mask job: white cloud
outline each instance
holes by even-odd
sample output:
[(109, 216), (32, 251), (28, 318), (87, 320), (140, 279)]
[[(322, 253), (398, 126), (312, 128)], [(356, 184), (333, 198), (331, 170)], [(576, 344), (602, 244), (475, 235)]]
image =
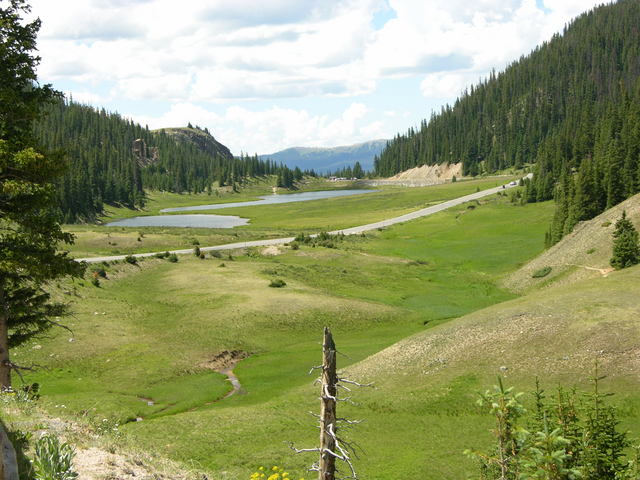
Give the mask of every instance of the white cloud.
[(479, 78), (476, 73), (435, 73), (426, 75), (420, 86), (422, 94), (426, 97), (442, 99), (449, 99), (457, 97), (463, 91), (465, 87), (478, 82)]
[(114, 83), (116, 91), (130, 99), (166, 98), (188, 102), (333, 95), (360, 95), (373, 92), (380, 78), (436, 72), (476, 72), (476, 78), (493, 67), (502, 68), (509, 61), (525, 53), (560, 28), (573, 16), (595, 4), (598, 0), (545, 0), (546, 15), (533, 0), (388, 0), (396, 15), (377, 32), (371, 25), (373, 14), (388, 7), (383, 0), (352, 0), (341, 2), (310, 0), (273, 0), (256, 8), (255, 2), (248, 0), (191, 0), (190, 7), (177, 9), (173, 0), (140, 0), (134, 3), (115, 0), (66, 0), (65, 9), (50, 0), (34, 0), (34, 12), (43, 18), (41, 45), (43, 58), (40, 74), (48, 80), (80, 77), (84, 81), (109, 81)]
[(230, 106), (220, 113), (213, 112), (200, 106), (189, 103), (178, 103), (173, 105), (170, 110), (158, 117), (132, 115), (134, 120), (153, 129), (172, 126), (183, 126), (190, 122), (201, 127), (207, 127), (217, 139), (226, 145), (237, 155), (242, 151), (246, 153), (271, 153), (293, 146), (325, 146), (344, 145), (389, 136), (394, 130), (381, 121), (368, 119), (370, 111), (363, 103), (353, 102), (335, 118), (324, 115), (314, 115), (308, 111), (276, 107), (263, 110), (252, 110), (238, 106)]
[[(110, 93), (111, 107), (118, 110), (118, 100), (153, 102), (154, 110), (167, 109), (160, 118), (137, 117), (157, 126), (178, 125), (191, 121), (208, 127), (236, 152), (241, 149), (265, 152), (295, 145), (332, 145), (362, 141), (372, 137), (389, 136), (409, 126), (402, 123), (416, 117), (422, 103), (451, 100), (465, 88), (495, 68), (499, 70), (559, 30), (576, 15), (596, 5), (601, 0), (544, 0), (544, 10), (533, 0), (275, 0), (258, 4), (252, 0), (190, 0), (188, 8), (177, 8), (174, 0), (64, 0), (64, 8), (50, 0), (32, 0), (33, 12), (44, 20), (39, 43), (42, 61), (39, 73), (42, 82), (70, 82), (80, 86), (74, 97), (94, 103), (101, 99), (90, 94), (93, 89)], [(377, 99), (376, 87), (381, 82), (403, 77), (421, 78), (420, 88), (398, 92), (398, 97), (414, 98), (415, 110), (409, 114), (386, 115), (390, 103)], [(309, 108), (253, 107), (248, 101), (283, 98), (309, 99)], [(332, 115), (312, 110), (326, 96), (342, 100)], [(395, 14), (377, 31), (371, 24), (375, 14), (390, 8)], [(202, 106), (217, 104), (216, 114)], [(378, 113), (371, 105), (385, 103)]]

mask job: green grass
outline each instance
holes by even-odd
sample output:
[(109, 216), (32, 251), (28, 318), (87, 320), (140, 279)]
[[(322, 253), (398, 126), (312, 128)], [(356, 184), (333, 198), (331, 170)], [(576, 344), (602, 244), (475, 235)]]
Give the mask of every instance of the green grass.
[[(341, 367), (356, 364), (409, 335), (445, 325), (447, 320), (514, 297), (496, 286), (502, 276), (541, 251), (552, 209), (550, 203), (515, 207), (499, 196), (469, 211), (464, 205), (436, 215), (340, 242), (339, 250), (305, 246), (276, 257), (240, 256), (219, 269), (220, 259), (182, 256), (176, 265), (160, 259), (145, 260), (138, 266), (120, 264), (107, 267), (107, 277), (97, 289), (86, 280), (65, 298), (74, 302), (75, 317), (67, 320), (75, 335), (64, 331), (17, 349), (16, 362), (46, 364), (48, 368), (28, 375), (26, 380), (42, 383), (42, 403), (53, 415), (115, 418), (123, 422), (142, 416), (144, 421), (127, 423), (124, 430), (130, 443), (141, 449), (155, 450), (181, 462), (194, 463), (212, 472), (215, 478), (246, 478), (260, 464), (282, 464), (300, 473), (311, 459), (291, 455), (287, 440), (301, 447), (314, 445), (318, 437), (307, 411), (317, 409), (317, 395), (307, 371), (320, 360), (318, 344), (323, 326), (330, 325), (338, 343)], [(420, 478), (454, 478), (470, 466), (460, 455), (466, 440), (454, 436), (452, 430), (465, 429), (469, 434), (482, 436), (488, 423), (466, 404), (472, 396), (460, 393), (481, 385), (478, 378), (461, 375), (448, 394), (455, 408), (464, 409), (465, 415), (448, 415), (440, 390), (408, 387), (416, 381), (400, 372), (394, 379), (404, 387), (393, 391), (381, 389), (362, 395), (363, 408), (347, 407), (354, 416), (369, 419), (354, 435), (370, 453), (357, 463), (365, 478)], [(222, 350), (238, 349), (252, 354), (234, 369), (247, 393), (216, 402), (230, 387), (222, 375), (204, 369), (201, 364)], [(445, 189), (423, 190), (428, 198), (420, 200), (419, 189), (410, 190), (404, 201), (385, 191), (390, 210), (408, 204), (406, 198), (429, 203), (452, 193)], [(286, 287), (275, 289), (268, 286), (274, 275), (286, 281)], [(454, 197), (477, 187), (459, 181)], [(435, 448), (433, 442), (448, 443), (449, 449)], [(410, 400), (405, 408), (401, 404), (405, 394)], [(412, 410), (424, 402), (432, 406)]]
[[(504, 183), (505, 178), (489, 178), (421, 188), (384, 187), (377, 192), (361, 195), (287, 204), (229, 208), (221, 211), (208, 211), (215, 214), (238, 215), (251, 220), (249, 225), (230, 229), (134, 227), (111, 227), (92, 225), (68, 225), (64, 228), (76, 235), (76, 243), (69, 249), (74, 256), (81, 257), (138, 253), (187, 248), (193, 245), (194, 239), (204, 246), (251, 240), (292, 236), (301, 232), (314, 233), (339, 229), (369, 223), (404, 214), (417, 209)], [(166, 193), (151, 193), (148, 208), (143, 213), (125, 209), (110, 209), (105, 221), (140, 215), (157, 215), (162, 208), (215, 203), (214, 196), (200, 195), (181, 195)], [(224, 202), (252, 200), (258, 195), (269, 193), (263, 183), (224, 198)], [(335, 188), (336, 184), (318, 181), (308, 186), (308, 190), (319, 190)]]

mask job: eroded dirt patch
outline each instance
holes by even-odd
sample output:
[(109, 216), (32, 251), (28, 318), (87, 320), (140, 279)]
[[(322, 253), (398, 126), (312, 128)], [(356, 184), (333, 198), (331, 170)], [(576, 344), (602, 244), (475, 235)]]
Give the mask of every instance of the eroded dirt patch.
[(222, 373), (225, 370), (233, 369), (238, 362), (249, 356), (248, 352), (237, 350), (225, 350), (214, 355), (208, 360), (202, 362), (199, 366)]
[(261, 251), (262, 255), (267, 256), (276, 256), (282, 254), (282, 250), (277, 246), (273, 245), (265, 248)]

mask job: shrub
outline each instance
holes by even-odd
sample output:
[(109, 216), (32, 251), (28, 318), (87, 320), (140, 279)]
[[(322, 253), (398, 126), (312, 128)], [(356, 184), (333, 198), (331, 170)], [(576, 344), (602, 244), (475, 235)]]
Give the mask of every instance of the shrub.
[(274, 279), (270, 281), (269, 287), (276, 288), (281, 288), (286, 286), (286, 282), (284, 280), (280, 279)]
[(552, 267), (546, 266), (536, 271), (530, 276), (533, 278), (541, 278), (546, 276), (552, 271)]
[(38, 480), (71, 480), (77, 478), (78, 474), (72, 470), (72, 464), (75, 453), (73, 447), (66, 443), (61, 443), (56, 436), (45, 434), (35, 442), (35, 456), (32, 465)]
[(225, 264), (224, 262), (220, 264), (219, 267), (219, 268), (223, 268), (227, 266)]
[(176, 263), (178, 262), (178, 258), (176, 254), (170, 254), (167, 258), (168, 261), (172, 263)]
[(293, 250), (298, 250), (299, 248), (299, 243), (295, 241), (294, 241), (290, 243), (290, 248)]
[(211, 250), (209, 253), (209, 255), (213, 258), (222, 258), (222, 255), (220, 251), (216, 250)]
[(199, 257), (200, 257), (201, 254), (200, 249), (197, 245), (193, 250), (193, 252), (194, 256)]
[(199, 246), (200, 244), (199, 240), (197, 239), (192, 239), (191, 244), (195, 246)]
[(521, 400), (522, 394), (504, 387), (501, 379), (493, 391), (487, 391), (478, 402), (479, 406), (494, 417), (494, 437), (493, 448), (486, 452), (466, 451), (467, 455), (479, 462), (480, 478), (489, 479), (585, 479), (638, 479), (636, 461), (625, 458), (625, 449), (630, 446), (628, 434), (618, 429), (620, 422), (616, 408), (605, 403), (609, 394), (602, 394), (598, 382), (605, 377), (597, 377), (597, 369), (592, 380), (593, 393), (585, 394), (559, 388), (556, 394), (547, 396), (537, 381), (534, 394), (535, 403), (529, 411), (525, 410)]
[(205, 253), (200, 253), (199, 257), (202, 261), (203, 260), (206, 258)]
[(105, 269), (101, 267), (93, 267), (92, 269), (92, 273), (94, 277), (98, 277), (107, 278), (107, 274)]
[(428, 262), (424, 260), (420, 259), (415, 259), (417, 260), (413, 260), (407, 263), (408, 266), (417, 266), (428, 265)]
[(587, 254), (591, 254), (595, 252), (596, 250), (595, 248), (591, 248), (586, 251)]
[(133, 265), (137, 265), (138, 262), (137, 258), (132, 255), (127, 255), (124, 260), (125, 260), (125, 262), (130, 264)]
[(99, 277), (93, 277), (91, 280), (92, 285), (94, 285), (96, 287), (100, 287), (100, 282), (98, 278)]

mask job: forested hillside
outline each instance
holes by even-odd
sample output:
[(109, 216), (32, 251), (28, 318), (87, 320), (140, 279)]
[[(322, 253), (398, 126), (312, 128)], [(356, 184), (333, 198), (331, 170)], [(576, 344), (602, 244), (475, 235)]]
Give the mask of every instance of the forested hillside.
[(50, 151), (60, 150), (68, 160), (69, 168), (57, 187), (60, 210), (66, 222), (94, 220), (103, 210), (103, 203), (126, 206), (133, 208), (144, 206), (146, 190), (161, 190), (179, 193), (211, 191), (212, 185), (241, 185), (247, 178), (266, 175), (278, 175), (281, 185), (289, 187), (302, 174), (267, 160), (260, 160), (255, 156), (234, 158), (226, 147), (218, 142), (205, 129), (189, 128), (152, 131), (116, 114), (68, 101), (61, 101), (47, 107), (46, 115), (35, 127), (36, 138), (43, 148)]
[(464, 92), (453, 106), (447, 106), (420, 126), (394, 138), (375, 162), (376, 175), (388, 176), (418, 165), (462, 161), (465, 175), (472, 175), (535, 162), (535, 178), (527, 187), (527, 201), (539, 201), (557, 197), (559, 208), (549, 235), (549, 243), (554, 243), (578, 221), (587, 219), (639, 191), (640, 121), (640, 3), (636, 0), (621, 0), (614, 4), (599, 7), (577, 18), (563, 32), (511, 65), (502, 73), (492, 73), (486, 80)]

